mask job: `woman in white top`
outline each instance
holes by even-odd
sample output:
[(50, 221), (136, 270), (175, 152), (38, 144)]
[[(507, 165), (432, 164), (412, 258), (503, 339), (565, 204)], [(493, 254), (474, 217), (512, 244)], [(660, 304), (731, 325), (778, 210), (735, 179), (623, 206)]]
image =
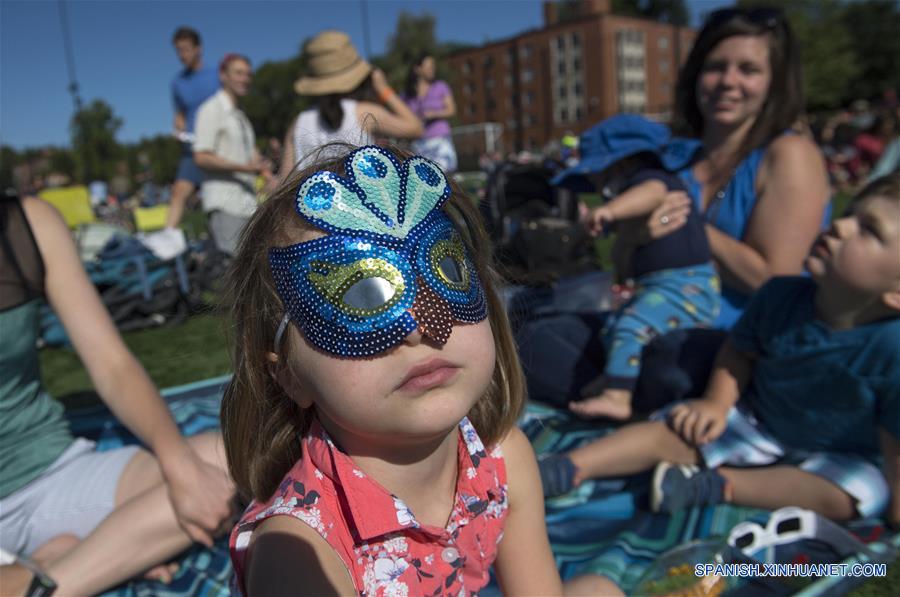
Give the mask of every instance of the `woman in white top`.
[[(305, 163), (322, 146), (332, 142), (342, 142), (360, 146), (370, 143), (372, 138), (378, 136), (413, 139), (422, 136), (423, 130), (421, 122), (387, 83), (384, 73), (361, 58), (346, 33), (338, 31), (324, 31), (307, 41), (303, 47), (308, 72), (295, 83), (297, 94), (316, 97), (315, 105), (299, 114), (286, 133), (280, 171), (282, 180)], [(374, 95), (381, 103), (368, 100)]]

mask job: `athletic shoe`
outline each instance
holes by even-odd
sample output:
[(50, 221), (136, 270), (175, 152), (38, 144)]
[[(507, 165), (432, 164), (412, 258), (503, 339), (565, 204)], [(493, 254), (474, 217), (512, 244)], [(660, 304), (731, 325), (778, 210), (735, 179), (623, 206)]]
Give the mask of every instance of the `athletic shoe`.
[(651, 491), (651, 511), (670, 513), (692, 507), (722, 503), (724, 499), (725, 480), (716, 469), (701, 468), (695, 465), (680, 465), (661, 461), (655, 468)]

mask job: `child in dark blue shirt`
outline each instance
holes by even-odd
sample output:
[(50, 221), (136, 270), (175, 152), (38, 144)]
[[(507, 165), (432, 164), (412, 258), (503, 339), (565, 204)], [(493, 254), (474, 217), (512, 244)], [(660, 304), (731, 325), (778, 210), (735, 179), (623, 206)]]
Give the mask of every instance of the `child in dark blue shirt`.
[[(713, 264), (702, 217), (691, 211), (685, 225), (662, 238), (638, 245), (618, 256), (616, 273), (620, 279), (632, 278), (637, 282), (634, 296), (606, 321), (602, 334), (607, 358), (603, 374), (582, 389), (583, 400), (570, 403), (571, 410), (584, 417), (605, 417), (622, 420), (632, 417), (631, 398), (640, 369), (642, 349), (656, 336), (678, 328), (708, 326), (718, 315), (720, 292), (719, 280)], [(579, 191), (599, 190), (605, 203), (593, 209), (586, 218), (589, 231), (595, 235), (615, 229), (621, 239), (628, 239), (627, 243), (616, 242), (618, 247), (632, 246), (636, 226), (643, 224), (649, 214), (661, 205), (667, 192), (685, 190), (678, 177), (662, 168), (658, 155), (670, 136), (666, 126), (635, 115), (620, 115), (605, 120), (582, 135), (579, 147), (581, 158), (577, 165), (556, 177), (554, 183)]]

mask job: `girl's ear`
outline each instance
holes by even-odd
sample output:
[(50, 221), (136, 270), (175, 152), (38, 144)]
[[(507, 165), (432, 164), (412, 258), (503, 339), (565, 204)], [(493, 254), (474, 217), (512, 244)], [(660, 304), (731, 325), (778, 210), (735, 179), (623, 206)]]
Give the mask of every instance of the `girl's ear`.
[(286, 361), (282, 361), (278, 355), (272, 352), (267, 352), (266, 355), (268, 372), (273, 381), (299, 406), (304, 409), (311, 407), (313, 404), (313, 400), (305, 396), (300, 381), (297, 376)]

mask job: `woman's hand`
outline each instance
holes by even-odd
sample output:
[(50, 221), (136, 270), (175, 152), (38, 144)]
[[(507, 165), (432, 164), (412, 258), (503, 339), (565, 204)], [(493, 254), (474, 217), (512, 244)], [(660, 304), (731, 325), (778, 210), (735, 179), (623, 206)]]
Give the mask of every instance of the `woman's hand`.
[(192, 451), (188, 449), (187, 455), (174, 471), (166, 471), (165, 475), (169, 497), (180, 526), (195, 541), (211, 547), (214, 538), (229, 525), (233, 514), (231, 500), (234, 490), (232, 483), (225, 472), (202, 460)]
[(669, 416), (671, 427), (685, 442), (697, 446), (708, 443), (718, 438), (726, 428), (728, 415), (730, 407), (713, 400), (705, 399), (698, 399), (689, 401), (676, 405), (672, 410)]
[(685, 191), (672, 191), (667, 193), (661, 205), (654, 210), (646, 221), (644, 229), (638, 240), (638, 244), (645, 244), (668, 235), (684, 226), (692, 208), (692, 201)]

